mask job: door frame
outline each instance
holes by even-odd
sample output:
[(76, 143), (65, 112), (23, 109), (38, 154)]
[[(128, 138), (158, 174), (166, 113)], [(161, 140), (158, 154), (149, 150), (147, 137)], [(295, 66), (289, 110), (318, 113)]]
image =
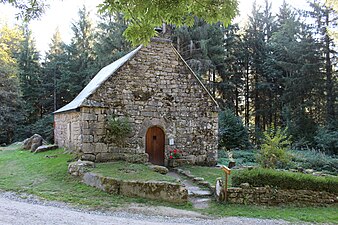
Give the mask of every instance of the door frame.
[(149, 131), (151, 130), (149, 129), (155, 128), (159, 128), (159, 131), (160, 129), (163, 135), (163, 154), (161, 158), (161, 165), (165, 165), (166, 163), (166, 156), (165, 158), (166, 152), (166, 134), (164, 130), (161, 126), (155, 125), (151, 126), (149, 126), (146, 131), (145, 134), (145, 151), (148, 155), (148, 160), (150, 163), (150, 156), (148, 152), (147, 153), (148, 143), (147, 136)]

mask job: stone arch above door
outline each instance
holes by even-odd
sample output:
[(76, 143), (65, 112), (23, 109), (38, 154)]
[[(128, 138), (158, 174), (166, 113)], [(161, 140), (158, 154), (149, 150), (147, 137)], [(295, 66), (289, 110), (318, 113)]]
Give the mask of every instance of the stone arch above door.
[(138, 138), (144, 139), (143, 143), (145, 148), (145, 136), (148, 129), (149, 128), (154, 126), (158, 126), (159, 127), (163, 130), (166, 135), (167, 131), (167, 125), (164, 119), (153, 118), (151, 119), (145, 119), (141, 125), (138, 135)]

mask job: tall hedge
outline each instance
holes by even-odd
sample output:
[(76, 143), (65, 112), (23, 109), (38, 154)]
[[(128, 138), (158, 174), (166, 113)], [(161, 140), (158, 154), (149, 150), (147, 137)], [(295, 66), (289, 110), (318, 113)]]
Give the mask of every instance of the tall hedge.
[(258, 187), (262, 187), (267, 185), (281, 189), (311, 190), (316, 191), (324, 191), (332, 193), (338, 194), (338, 177), (323, 177), (315, 176), (308, 174), (297, 173), (284, 171), (279, 171), (271, 169), (256, 168), (250, 170), (246, 169), (232, 175), (232, 185), (236, 187), (243, 183), (248, 183), (253, 186)]

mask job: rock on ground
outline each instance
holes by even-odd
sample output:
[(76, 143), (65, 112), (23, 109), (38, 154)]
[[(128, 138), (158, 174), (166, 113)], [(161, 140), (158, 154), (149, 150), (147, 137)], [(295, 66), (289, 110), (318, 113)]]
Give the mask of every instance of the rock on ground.
[(162, 174), (167, 174), (169, 171), (166, 167), (157, 165), (150, 165), (149, 168), (154, 171)]
[(38, 147), (34, 152), (35, 153), (43, 152), (51, 150), (54, 150), (58, 148), (58, 146), (56, 145), (42, 145)]
[(23, 148), (27, 150), (31, 150), (29, 151), (34, 152), (37, 148), (43, 144), (43, 140), (42, 136), (38, 134), (35, 134), (29, 138), (25, 139), (23, 143)]
[(90, 167), (94, 168), (95, 167), (95, 163), (90, 161), (85, 161), (77, 160), (79, 161), (71, 162), (68, 166), (68, 173), (74, 176), (83, 176), (87, 169), (86, 168)]

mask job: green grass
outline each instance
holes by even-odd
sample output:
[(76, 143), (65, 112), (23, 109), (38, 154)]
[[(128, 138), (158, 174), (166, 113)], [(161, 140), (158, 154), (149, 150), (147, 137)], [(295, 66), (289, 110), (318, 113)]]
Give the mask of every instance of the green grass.
[(337, 206), (323, 207), (297, 207), (293, 206), (275, 207), (259, 206), (247, 205), (227, 204), (223, 204), (212, 202), (209, 208), (204, 211), (211, 215), (226, 217), (227, 216), (233, 216), (250, 217), (259, 218), (280, 219), (287, 220), (295, 223), (301, 221), (321, 223), (327, 223), (338, 224), (338, 213), (337, 215), (338, 208)]
[(0, 151), (3, 150), (16, 150), (22, 148), (23, 146), (22, 142), (16, 142), (8, 146), (4, 147), (0, 147)]
[(134, 202), (135, 203), (163, 204), (165, 205), (168, 203), (164, 203), (137, 198), (129, 198), (115, 195), (111, 195), (95, 188), (83, 184), (80, 180), (70, 176), (67, 172), (68, 160), (72, 159), (72, 156), (64, 153), (62, 149), (35, 154), (25, 151), (15, 150), (17, 151), (0, 151), (0, 189), (5, 191), (24, 192), (36, 195), (46, 199), (66, 202), (93, 208), (108, 208), (115, 207)]
[[(225, 177), (225, 175), (222, 169), (218, 167), (211, 167), (195, 166), (191, 166), (187, 165), (187, 166), (182, 167), (182, 169), (187, 170), (189, 170), (193, 176), (194, 175), (196, 177), (200, 177), (204, 178), (204, 180), (209, 182), (210, 184), (214, 186), (216, 182), (216, 179), (220, 177), (224, 179)], [(228, 178), (228, 187), (231, 187), (232, 183), (231, 178), (232, 175), (237, 173), (239, 171), (235, 170), (232, 170), (230, 175)]]
[[(69, 203), (83, 207), (90, 208), (106, 209), (125, 206), (131, 203), (136, 203), (155, 206), (166, 206), (189, 210), (194, 210), (206, 214), (217, 216), (237, 216), (267, 218), (274, 218), (292, 221), (302, 221), (328, 223), (338, 224), (338, 220), (337, 216), (338, 206), (332, 206), (324, 208), (318, 207), (294, 207), (290, 206), (280, 207), (264, 207), (244, 205), (225, 205), (212, 202), (210, 207), (202, 210), (193, 208), (191, 204), (177, 205), (169, 203), (138, 198), (130, 198), (108, 194), (100, 190), (88, 186), (82, 183), (77, 179), (67, 174), (67, 161), (73, 158), (72, 155), (67, 154), (61, 149), (41, 153), (33, 154), (28, 151), (12, 150), (14, 151), (0, 151), (0, 190), (30, 193), (44, 198), (48, 200), (55, 200)], [(202, 168), (196, 167), (195, 171), (208, 175), (210, 180), (222, 176), (222, 171), (217, 168)]]
[(134, 164), (123, 161), (115, 161), (117, 162), (104, 163), (100, 163), (96, 164), (96, 168), (91, 169), (92, 172), (101, 174), (101, 175), (114, 178), (120, 180), (130, 180), (151, 181), (153, 180), (158, 181), (162, 181), (175, 182), (176, 180), (175, 178), (155, 172), (150, 169), (147, 165), (141, 164)]

